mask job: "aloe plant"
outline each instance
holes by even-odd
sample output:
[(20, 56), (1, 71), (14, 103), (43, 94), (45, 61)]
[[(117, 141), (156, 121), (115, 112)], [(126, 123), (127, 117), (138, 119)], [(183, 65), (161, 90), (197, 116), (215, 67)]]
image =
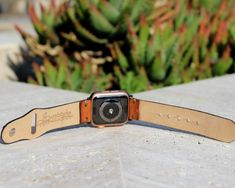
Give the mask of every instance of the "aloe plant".
[[(234, 72), (235, 66), (233, 53), (235, 48), (235, 2), (231, 0), (217, 0), (213, 1), (207, 0), (168, 0), (164, 1), (156, 0), (75, 0), (71, 3), (67, 2), (55, 7), (55, 1), (51, 0), (50, 6), (47, 8), (41, 4), (41, 16), (37, 15), (33, 5), (29, 3), (28, 12), (36, 32), (36, 36), (30, 35), (17, 25), (16, 28), (24, 39), (31, 58), (29, 62), (32, 66), (33, 74), (28, 75), (28, 82), (48, 86), (87, 92), (96, 90), (115, 89), (124, 89), (130, 92), (135, 92), (202, 79)], [(31, 61), (35, 57), (38, 61)]]
[[(214, 12), (206, 6), (203, 7), (200, 1), (188, 1), (184, 0), (180, 1), (170, 1), (165, 4), (158, 7), (154, 13), (154, 24), (152, 15), (147, 18), (142, 17), (138, 29), (135, 28), (131, 21), (129, 22), (128, 43), (128, 49), (126, 49), (127, 44), (117, 46), (115, 50), (117, 54), (117, 59), (118, 65), (115, 72), (121, 84), (124, 80), (128, 80), (132, 79), (132, 82), (128, 81), (119, 85), (123, 89), (135, 87), (134, 90), (139, 91), (150, 89), (156, 87), (161, 87), (165, 85), (171, 85), (188, 82), (193, 80), (197, 80), (225, 74), (230, 72), (234, 72), (234, 58), (232, 55), (232, 49), (234, 49), (234, 11), (228, 12), (224, 11), (225, 7), (232, 6), (235, 11), (234, 3), (227, 1), (221, 1), (216, 11)], [(200, 6), (200, 11), (197, 10)], [(141, 80), (139, 77), (141, 74)]]
[(30, 3), (28, 6), (28, 12), (37, 35), (33, 37), (18, 26), (15, 27), (19, 32), (24, 40), (29, 51), (32, 57), (40, 58), (40, 63), (32, 62), (32, 67), (34, 74), (29, 76), (28, 82), (49, 86), (88, 92), (94, 90), (102, 90), (112, 88), (114, 78), (113, 75), (104, 70), (104, 66), (112, 66), (113, 58), (111, 53), (114, 43), (125, 42), (125, 38), (127, 31), (127, 19), (130, 19), (134, 24), (138, 24), (138, 21), (141, 14), (148, 14), (152, 8), (151, 0), (144, 1), (140, 0), (77, 0), (72, 3), (64, 3), (56, 7), (54, 0), (51, 0), (50, 6), (47, 8), (41, 3), (41, 16), (37, 16), (34, 6)]

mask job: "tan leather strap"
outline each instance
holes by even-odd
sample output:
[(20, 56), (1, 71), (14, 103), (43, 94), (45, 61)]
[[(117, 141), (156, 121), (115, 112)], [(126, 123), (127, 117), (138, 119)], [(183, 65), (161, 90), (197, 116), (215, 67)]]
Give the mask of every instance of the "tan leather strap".
[[(134, 99), (130, 97), (129, 104), (129, 119), (132, 120), (134, 119), (148, 122), (194, 133), (198, 134), (218, 140), (226, 142), (231, 142), (235, 140), (235, 123), (231, 120), (210, 114), (190, 109), (153, 102)], [(83, 100), (83, 101), (71, 103), (49, 108), (34, 109), (23, 116), (8, 123), (3, 127), (1, 135), (3, 142), (10, 143), (25, 139), (32, 139), (38, 137), (48, 131), (55, 129), (78, 124), (83, 123), (89, 123), (91, 120), (91, 100)]]
[(48, 131), (55, 129), (73, 125), (76, 125), (80, 123), (80, 102), (71, 103), (58, 106), (49, 108), (42, 108), (34, 109), (29, 112), (23, 116), (12, 121), (5, 125), (2, 131), (2, 139), (4, 143), (10, 143), (21, 140), (26, 139), (32, 139), (38, 137)]
[(221, 141), (226, 142), (231, 142), (235, 140), (235, 123), (231, 120), (214, 115), (207, 113), (186, 108), (163, 104), (149, 101), (139, 100), (139, 115), (138, 120), (149, 122), (154, 124), (163, 125), (163, 126), (198, 134)]

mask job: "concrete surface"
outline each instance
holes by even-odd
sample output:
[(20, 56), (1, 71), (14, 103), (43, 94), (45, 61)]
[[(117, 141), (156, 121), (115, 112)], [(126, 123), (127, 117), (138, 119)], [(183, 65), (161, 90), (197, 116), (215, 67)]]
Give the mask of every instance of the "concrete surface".
[[(58, 131), (51, 132), (31, 141), (23, 141), (8, 145), (0, 144), (0, 188), (6, 188), (31, 187), (38, 188), (48, 187), (52, 188), (69, 187), (128, 187), (132, 188), (139, 187), (191, 187), (231, 188), (235, 187), (235, 142), (228, 144), (191, 134), (159, 128), (154, 128), (146, 124), (142, 126), (134, 124), (128, 124), (121, 127), (99, 129), (88, 127), (77, 126)], [(231, 75), (213, 79), (136, 94), (135, 97), (174, 104), (206, 111), (235, 120), (235, 75)], [(81, 99), (87, 96), (86, 94), (65, 91), (5, 81), (0, 81), (0, 127), (10, 120), (24, 114), (33, 107), (46, 107)]]

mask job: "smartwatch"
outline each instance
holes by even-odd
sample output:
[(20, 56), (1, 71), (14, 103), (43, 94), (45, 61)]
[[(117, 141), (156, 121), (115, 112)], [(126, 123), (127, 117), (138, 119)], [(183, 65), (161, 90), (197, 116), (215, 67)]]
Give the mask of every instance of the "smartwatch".
[(7, 123), (2, 129), (1, 136), (3, 143), (12, 143), (21, 140), (37, 138), (48, 131), (69, 126), (83, 124), (89, 124), (95, 127), (119, 126), (133, 120), (152, 123), (154, 125), (159, 125), (196, 134), (224, 142), (231, 142), (235, 140), (235, 124), (232, 120), (211, 114), (187, 108), (143, 100), (140, 100), (135, 98), (124, 91), (105, 91), (103, 92), (94, 92), (87, 99), (83, 100), (47, 108), (37, 108), (33, 109), (24, 115)]

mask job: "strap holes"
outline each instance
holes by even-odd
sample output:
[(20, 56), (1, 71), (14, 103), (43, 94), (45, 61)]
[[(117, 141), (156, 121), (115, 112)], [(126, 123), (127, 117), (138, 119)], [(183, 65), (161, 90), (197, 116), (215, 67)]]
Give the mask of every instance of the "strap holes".
[(9, 136), (11, 137), (15, 135), (16, 130), (17, 129), (13, 128), (9, 131)]
[(33, 135), (36, 131), (36, 123), (37, 115), (35, 112), (32, 116), (31, 128), (31, 132)]

